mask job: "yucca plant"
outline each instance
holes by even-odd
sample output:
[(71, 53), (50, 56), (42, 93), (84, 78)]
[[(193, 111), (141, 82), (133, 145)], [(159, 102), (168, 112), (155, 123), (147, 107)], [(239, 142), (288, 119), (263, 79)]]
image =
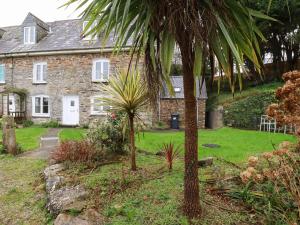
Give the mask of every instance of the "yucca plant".
[(180, 148), (179, 146), (175, 147), (174, 143), (170, 142), (171, 143), (164, 143), (162, 147), (162, 150), (165, 156), (166, 161), (168, 165), (168, 169), (171, 171), (173, 168), (173, 164), (174, 160), (178, 157), (180, 152)]
[(134, 120), (141, 120), (141, 114), (149, 103), (149, 99), (146, 85), (142, 80), (139, 72), (135, 70), (128, 73), (124, 71), (120, 72), (115, 76), (111, 77), (108, 85), (104, 84), (101, 85), (101, 91), (109, 97), (98, 98), (103, 102), (103, 104), (111, 106), (111, 110), (114, 111), (125, 114), (129, 129), (129, 135), (131, 154), (131, 168), (134, 172), (137, 169), (136, 162), (135, 132), (135, 127)]
[[(244, 64), (244, 57), (253, 62), (259, 72), (262, 66), (258, 39), (265, 39), (255, 24), (255, 18), (271, 19), (261, 13), (245, 6), (246, 0), (116, 0), (67, 0), (66, 6), (77, 3), (79, 9), (83, 11), (82, 15), (84, 20), (89, 20), (85, 33), (91, 27), (89, 34), (94, 35), (101, 33), (105, 41), (114, 33), (116, 39), (115, 48), (121, 51), (123, 47), (131, 46), (132, 55), (136, 54), (139, 60), (141, 54), (145, 56), (146, 77), (153, 103), (157, 100), (157, 96), (164, 80), (167, 84), (170, 92), (174, 93), (170, 80), (169, 74), (175, 46), (180, 49), (182, 61), (185, 103), (185, 166), (183, 211), (191, 218), (201, 215), (198, 173), (198, 143), (197, 116), (195, 90), (195, 80), (201, 77), (206, 57), (212, 54), (216, 56), (221, 67), (227, 77), (233, 92), (237, 81), (241, 84), (242, 72), (245, 71)], [(236, 77), (232, 71), (234, 63), (238, 72)]]

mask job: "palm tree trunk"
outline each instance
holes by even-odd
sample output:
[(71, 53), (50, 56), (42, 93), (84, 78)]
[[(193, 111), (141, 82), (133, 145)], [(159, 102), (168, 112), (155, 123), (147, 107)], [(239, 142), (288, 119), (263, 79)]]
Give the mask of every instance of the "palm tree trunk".
[(129, 116), (129, 120), (130, 134), (130, 139), (131, 155), (131, 169), (132, 171), (136, 171), (137, 169), (136, 163), (135, 146), (135, 142), (134, 125), (134, 120), (133, 116)]
[(197, 115), (195, 90), (193, 70), (194, 54), (190, 45), (183, 42), (181, 42), (182, 46), (180, 46), (181, 50), (183, 69), (184, 94), (185, 100), (185, 163), (184, 186), (184, 211), (189, 218), (199, 217), (201, 214), (199, 191), (198, 164), (198, 140), (197, 119)]

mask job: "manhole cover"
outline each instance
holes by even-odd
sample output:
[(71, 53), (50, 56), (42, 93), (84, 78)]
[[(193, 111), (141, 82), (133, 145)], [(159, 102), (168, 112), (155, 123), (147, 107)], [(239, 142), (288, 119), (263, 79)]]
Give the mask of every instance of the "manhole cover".
[(220, 148), (221, 146), (217, 144), (203, 144), (202, 146), (209, 148)]

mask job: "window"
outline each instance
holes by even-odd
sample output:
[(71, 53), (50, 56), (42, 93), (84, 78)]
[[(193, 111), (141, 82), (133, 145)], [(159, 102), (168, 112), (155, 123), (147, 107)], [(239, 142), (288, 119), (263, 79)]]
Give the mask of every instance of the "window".
[(179, 87), (174, 87), (174, 92), (176, 93), (180, 93), (181, 92), (181, 88)]
[[(83, 40), (95, 40), (98, 38), (96, 37), (98, 36), (94, 35), (88, 33), (96, 26), (96, 22), (95, 22), (92, 24), (91, 25), (88, 29), (88, 30), (85, 31), (87, 24), (88, 26), (89, 21), (84, 21), (83, 24), (83, 28), (84, 36)], [(85, 35), (86, 34), (88, 35)]]
[(42, 96), (36, 96), (32, 97), (32, 116), (41, 117), (48, 117), (50, 116), (49, 99), (49, 98), (50, 97), (41, 95)]
[(103, 59), (99, 60), (95, 60), (93, 63), (92, 76), (92, 81), (97, 82), (104, 82), (108, 81), (109, 77), (109, 71), (110, 69), (109, 60)]
[(100, 115), (107, 114), (108, 110), (110, 110), (110, 108), (112, 107), (103, 105), (102, 101), (99, 98), (102, 96), (93, 96), (91, 99), (91, 114), (94, 115)]
[(24, 44), (35, 44), (36, 40), (36, 31), (34, 26), (30, 26), (32, 27), (24, 27)]
[(47, 75), (47, 63), (36, 63), (38, 64), (34, 64), (33, 71), (33, 83), (46, 83)]
[(0, 83), (5, 83), (5, 65), (0, 65)]

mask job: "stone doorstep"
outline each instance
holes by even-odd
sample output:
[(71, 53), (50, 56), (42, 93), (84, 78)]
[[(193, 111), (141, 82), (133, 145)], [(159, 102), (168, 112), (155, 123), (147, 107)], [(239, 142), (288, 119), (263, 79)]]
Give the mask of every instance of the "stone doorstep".
[(57, 137), (41, 137), (41, 141), (54, 140), (59, 140), (59, 138)]

